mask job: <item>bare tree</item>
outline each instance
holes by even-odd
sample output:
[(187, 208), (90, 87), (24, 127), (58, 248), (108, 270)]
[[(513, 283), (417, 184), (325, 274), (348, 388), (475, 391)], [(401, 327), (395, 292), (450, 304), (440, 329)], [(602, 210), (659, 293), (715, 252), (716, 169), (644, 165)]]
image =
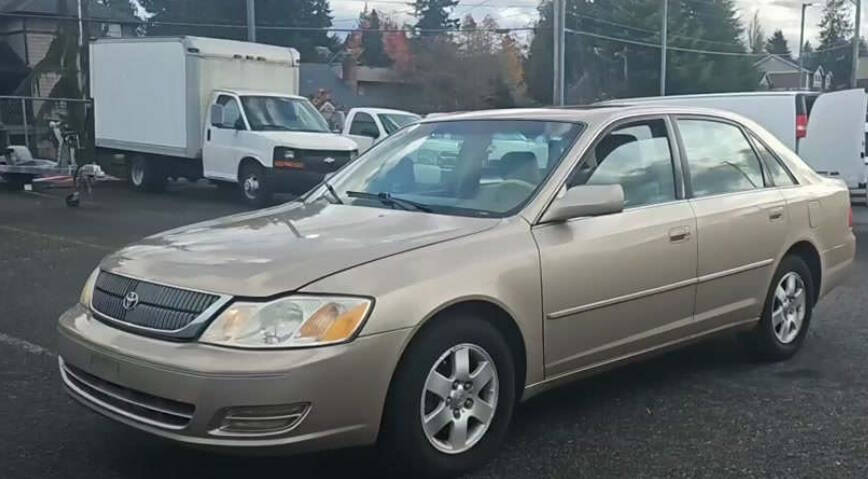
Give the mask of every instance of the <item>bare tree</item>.
[(748, 48), (751, 53), (758, 54), (765, 52), (765, 44), (766, 40), (762, 25), (761, 24), (759, 18), (759, 10), (756, 10), (747, 28), (747, 40)]

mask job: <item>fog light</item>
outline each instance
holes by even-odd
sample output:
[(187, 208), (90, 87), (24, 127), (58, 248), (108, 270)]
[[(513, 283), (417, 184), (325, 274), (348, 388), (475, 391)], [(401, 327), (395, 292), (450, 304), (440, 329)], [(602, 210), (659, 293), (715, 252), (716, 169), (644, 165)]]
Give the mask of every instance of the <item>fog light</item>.
[(295, 427), (302, 421), (309, 410), (311, 403), (297, 403), (289, 405), (265, 406), (249, 406), (228, 408), (224, 412), (218, 428), (212, 431), (212, 434), (221, 435), (270, 435), (284, 433)]

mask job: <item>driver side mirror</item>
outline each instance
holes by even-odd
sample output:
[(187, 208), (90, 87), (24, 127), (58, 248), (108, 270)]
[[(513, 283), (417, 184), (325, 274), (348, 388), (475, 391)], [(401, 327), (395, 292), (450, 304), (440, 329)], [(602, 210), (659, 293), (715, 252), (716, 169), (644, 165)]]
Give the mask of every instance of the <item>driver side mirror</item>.
[(212, 104), (210, 112), (210, 121), (212, 126), (217, 127), (222, 127), (224, 120), (224, 106), (217, 104)]
[(559, 222), (581, 217), (608, 215), (623, 211), (624, 205), (624, 193), (620, 184), (612, 185), (582, 185), (563, 190), (557, 196), (541, 219), (541, 223)]

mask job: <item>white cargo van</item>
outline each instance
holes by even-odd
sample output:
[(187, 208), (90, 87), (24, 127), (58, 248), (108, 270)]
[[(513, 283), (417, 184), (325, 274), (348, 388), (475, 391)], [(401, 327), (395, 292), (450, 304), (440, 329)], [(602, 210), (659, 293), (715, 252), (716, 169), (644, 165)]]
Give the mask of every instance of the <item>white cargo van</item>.
[(601, 104), (665, 104), (714, 108), (732, 111), (755, 121), (777, 136), (784, 144), (797, 153), (820, 174), (839, 178), (845, 181), (852, 190), (865, 188), (866, 178), (865, 149), (865, 125), (868, 96), (862, 88), (829, 93), (795, 91), (791, 92), (757, 92), (689, 95), (622, 99), (608, 101)]
[(220, 185), (240, 185), (243, 200), (258, 206), (266, 202), (273, 192), (303, 193), (355, 157), (358, 148), (352, 140), (330, 132), (327, 123), (309, 101), (297, 95), (299, 83), (299, 55), (294, 49), (252, 43), (196, 37), (170, 38), (103, 39), (91, 43), (91, 89), (94, 102), (95, 141), (101, 162), (108, 171), (126, 175), (134, 188), (148, 190), (162, 190), (168, 178), (209, 179)]

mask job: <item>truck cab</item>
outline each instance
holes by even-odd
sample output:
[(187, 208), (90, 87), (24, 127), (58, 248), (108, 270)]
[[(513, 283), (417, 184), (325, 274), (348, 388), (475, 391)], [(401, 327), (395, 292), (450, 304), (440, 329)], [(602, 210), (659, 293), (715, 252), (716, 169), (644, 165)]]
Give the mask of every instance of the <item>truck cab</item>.
[(218, 90), (212, 94), (203, 133), (203, 176), (216, 182), (237, 183), (241, 189), (243, 199), (254, 205), (264, 204), (272, 193), (283, 192), (302, 194), (320, 182), (326, 174), (333, 172), (355, 158), (358, 148), (354, 142), (329, 131), (328, 124), (308, 100), (302, 97), (264, 92), (233, 90)]
[(342, 134), (350, 138), (358, 145), (359, 151), (363, 152), (375, 144), (404, 126), (419, 121), (421, 117), (413, 113), (399, 110), (379, 108), (353, 108), (348, 113), (342, 129)]

